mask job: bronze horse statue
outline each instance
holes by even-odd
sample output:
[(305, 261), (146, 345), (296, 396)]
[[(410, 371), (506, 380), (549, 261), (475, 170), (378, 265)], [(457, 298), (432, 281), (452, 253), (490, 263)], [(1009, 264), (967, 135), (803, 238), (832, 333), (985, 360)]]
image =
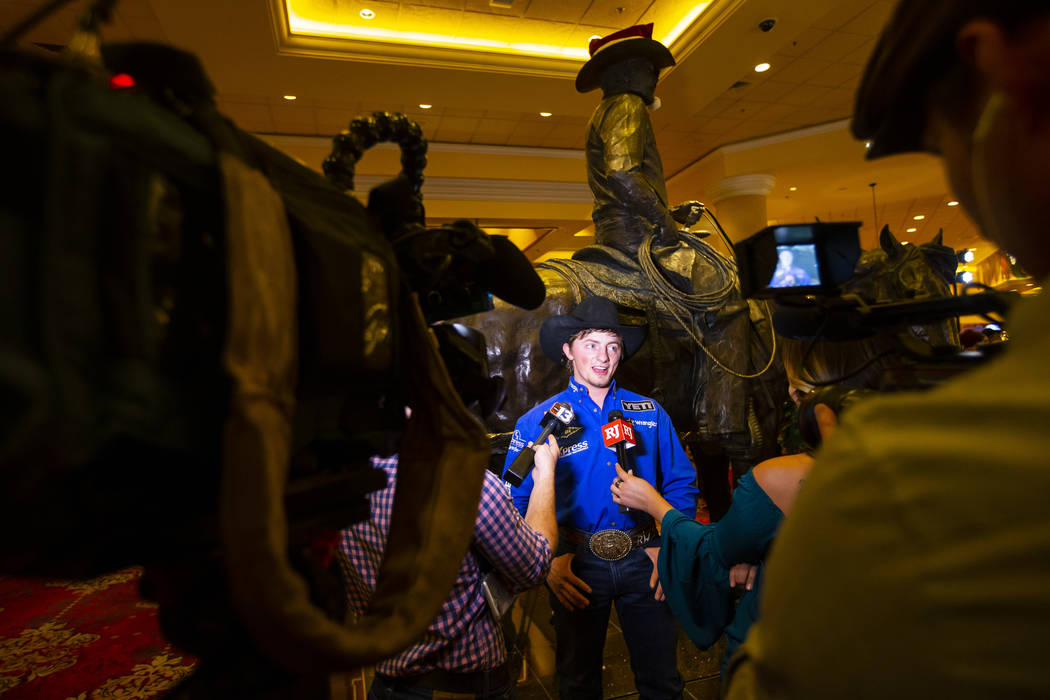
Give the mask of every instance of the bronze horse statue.
[[(493, 467), (501, 468), (510, 432), (517, 418), (537, 402), (559, 391), (567, 380), (567, 369), (543, 355), (539, 343), (539, 327), (550, 315), (566, 313), (587, 296), (602, 295), (615, 301), (625, 323), (649, 324), (649, 335), (639, 352), (619, 368), (617, 380), (625, 386), (655, 398), (666, 408), (698, 467), (702, 490), (713, 518), (718, 518), (728, 506), (729, 493), (725, 467), (731, 462), (736, 479), (756, 463), (779, 453), (776, 436), (787, 391), (787, 380), (778, 352), (767, 303), (741, 299), (735, 260), (718, 252), (704, 240), (708, 235), (680, 231), (677, 246), (656, 247), (652, 238), (642, 244), (633, 257), (615, 248), (599, 245), (583, 248), (570, 259), (552, 259), (536, 266), (548, 292), (544, 303), (538, 310), (526, 311), (498, 302), (493, 310), (459, 320), (482, 331), (488, 339), (489, 371), (505, 380), (508, 395), (503, 407), (486, 422), (494, 443)], [(941, 244), (941, 235), (921, 246), (902, 244), (885, 228), (878, 249), (864, 252), (844, 293), (855, 294), (869, 303), (950, 295), (955, 268), (955, 251)], [(957, 325), (932, 324), (913, 329), (912, 334), (936, 345), (957, 345)], [(879, 341), (868, 341), (871, 353), (879, 352)]]

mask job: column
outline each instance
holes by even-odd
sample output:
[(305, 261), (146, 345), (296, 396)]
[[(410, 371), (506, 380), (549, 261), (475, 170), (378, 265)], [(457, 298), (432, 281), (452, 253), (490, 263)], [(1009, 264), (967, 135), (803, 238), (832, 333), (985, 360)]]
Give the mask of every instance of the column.
[(734, 243), (750, 236), (767, 226), (767, 196), (772, 190), (776, 180), (773, 176), (764, 174), (749, 174), (726, 177), (719, 181), (706, 192), (708, 202), (726, 233)]

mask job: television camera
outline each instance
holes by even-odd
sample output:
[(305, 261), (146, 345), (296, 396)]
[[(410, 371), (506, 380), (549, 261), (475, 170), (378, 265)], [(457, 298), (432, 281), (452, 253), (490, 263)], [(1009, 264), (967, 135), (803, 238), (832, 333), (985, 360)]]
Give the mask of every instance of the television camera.
[[(483, 427), (465, 406), (441, 356), (457, 353), (454, 335), (431, 332), (428, 325), (486, 303), (490, 294), (529, 308), (543, 301), (543, 286), (519, 250), (466, 222), (427, 230), (419, 193), (427, 144), (418, 127), (393, 114), (362, 121), (372, 143), (392, 137), (402, 146), (402, 172), (365, 206), (343, 188), (236, 127), (217, 111), (214, 88), (195, 56), (163, 45), (101, 43), (99, 28), (109, 17), (114, 0), (95, 0), (64, 55), (50, 56), (15, 49), (19, 36), (64, 3), (51, 1), (0, 39), (0, 134), (10, 162), (0, 195), (0, 273), (6, 284), (0, 307), (0, 504), (0, 573), (82, 579), (131, 565), (143, 566), (143, 594), (158, 602), (162, 631), (174, 644), (200, 658), (199, 671), (172, 694), (178, 697), (327, 697), (328, 673), (359, 668), (395, 654), (418, 638), (443, 604), (460, 565), (448, 552), (469, 544), (490, 446)], [(348, 625), (338, 566), (317, 545), (370, 514), (366, 495), (386, 484), (369, 457), (399, 453), (399, 480), (413, 487), (398, 492), (385, 559), (370, 612)], [(508, 265), (524, 276), (515, 284), (496, 272)], [(477, 399), (494, 401), (499, 388), (484, 385)]]
[[(735, 245), (743, 296), (769, 300), (773, 308), (773, 327), (779, 335), (804, 343), (800, 365), (804, 372), (818, 342), (832, 344), (831, 352), (841, 354), (848, 350), (855, 360), (849, 369), (839, 367), (837, 375), (809, 382), (814, 389), (799, 408), (802, 435), (812, 447), (819, 438), (812, 413), (814, 403), (821, 402), (838, 411), (871, 393), (927, 389), (984, 361), (991, 352), (960, 352), (956, 318), (966, 315), (1003, 316), (1019, 296), (968, 284), (958, 295), (955, 288), (956, 252), (940, 244), (940, 234), (933, 243), (920, 246), (898, 243), (885, 228), (880, 237), (882, 250), (862, 254), (859, 242), (859, 222), (816, 222), (769, 226)], [(879, 285), (862, 283), (877, 269), (893, 281)], [(877, 378), (858, 379), (873, 365), (880, 370)], [(931, 280), (924, 288), (911, 283), (922, 276)]]

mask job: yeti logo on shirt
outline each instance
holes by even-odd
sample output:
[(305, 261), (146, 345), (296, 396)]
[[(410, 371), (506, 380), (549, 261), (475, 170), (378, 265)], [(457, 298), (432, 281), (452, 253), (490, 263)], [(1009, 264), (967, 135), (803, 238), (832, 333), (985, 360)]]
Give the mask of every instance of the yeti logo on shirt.
[(624, 411), (636, 412), (651, 411), (655, 410), (655, 405), (653, 401), (649, 400), (643, 401), (621, 401), (621, 404)]

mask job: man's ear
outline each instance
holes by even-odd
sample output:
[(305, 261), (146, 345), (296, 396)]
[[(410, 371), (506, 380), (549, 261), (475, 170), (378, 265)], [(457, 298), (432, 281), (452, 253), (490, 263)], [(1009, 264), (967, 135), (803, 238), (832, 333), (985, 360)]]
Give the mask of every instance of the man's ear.
[(563, 343), (562, 349), (565, 357), (570, 361), (573, 359), (571, 350), (571, 346), (567, 343)]
[(1033, 63), (1033, 52), (1045, 52), (1036, 40), (1010, 37), (1002, 26), (992, 20), (978, 19), (966, 23), (959, 31), (956, 41), (957, 50), (961, 58), (972, 66), (987, 83), (992, 91), (1002, 91), (1016, 99), (1029, 92), (1035, 85), (1044, 82), (1046, 78), (1042, 73), (1044, 63)]

